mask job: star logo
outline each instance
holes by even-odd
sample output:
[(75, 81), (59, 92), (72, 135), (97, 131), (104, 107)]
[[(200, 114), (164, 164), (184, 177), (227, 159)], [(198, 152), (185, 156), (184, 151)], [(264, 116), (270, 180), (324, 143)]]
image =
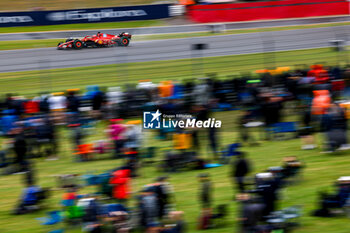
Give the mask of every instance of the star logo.
[(159, 117), (163, 114), (159, 112), (159, 108), (155, 113), (151, 113), (151, 114), (153, 117), (151, 121), (152, 122), (155, 120), (159, 121)]

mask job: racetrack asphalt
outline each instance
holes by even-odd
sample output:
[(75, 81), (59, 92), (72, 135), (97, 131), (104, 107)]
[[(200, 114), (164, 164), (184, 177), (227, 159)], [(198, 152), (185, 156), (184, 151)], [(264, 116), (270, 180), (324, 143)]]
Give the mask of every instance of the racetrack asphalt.
[(350, 26), (346, 25), (344, 26), (330, 27), (264, 32), (216, 36), (146, 41), (135, 42), (131, 42), (129, 47), (95, 48), (90, 48), (79, 50), (56, 50), (56, 48), (50, 48), (19, 50), (8, 50), (0, 51), (0, 72), (7, 72), (74, 67), (102, 65), (129, 62), (138, 62), (168, 60), (192, 58), (194, 56), (199, 56), (200, 51), (191, 51), (191, 45), (199, 43), (207, 44), (208, 48), (202, 51), (202, 56), (208, 57), (229, 55), (259, 53), (270, 51), (282, 51), (326, 47), (330, 47), (330, 41), (335, 39), (339, 40), (348, 41), (349, 36)]

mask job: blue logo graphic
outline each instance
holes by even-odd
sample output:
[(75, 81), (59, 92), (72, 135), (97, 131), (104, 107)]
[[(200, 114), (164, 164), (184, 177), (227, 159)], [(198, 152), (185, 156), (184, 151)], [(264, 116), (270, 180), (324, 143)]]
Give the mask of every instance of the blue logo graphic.
[(158, 110), (155, 112), (144, 112), (143, 115), (143, 128), (148, 129), (160, 129), (161, 127), (161, 117), (162, 113), (158, 112), (160, 111)]

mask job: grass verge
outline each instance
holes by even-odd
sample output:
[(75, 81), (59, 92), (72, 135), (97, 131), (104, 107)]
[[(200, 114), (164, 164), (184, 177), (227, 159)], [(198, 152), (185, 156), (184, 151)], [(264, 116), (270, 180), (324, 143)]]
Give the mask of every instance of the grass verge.
[(149, 62), (125, 63), (107, 65), (60, 69), (4, 73), (0, 73), (0, 93), (14, 92), (26, 95), (34, 95), (39, 92), (46, 91), (50, 92), (64, 90), (71, 88), (84, 88), (88, 85), (113, 86), (124, 86), (125, 84), (136, 83), (140, 80), (146, 79), (150, 79), (155, 82), (166, 79), (176, 80), (181, 81), (187, 79), (201, 77), (207, 73), (217, 73), (220, 78), (232, 77), (246, 73), (250, 75), (252, 71), (268, 67), (289, 66), (293, 68), (297, 66), (319, 63), (327, 65), (341, 64), (348, 63), (350, 54), (346, 51), (336, 52), (329, 48), (322, 48), (320, 49), (310, 49), (262, 54), (257, 54), (237, 55), (217, 57), (208, 57), (201, 60), (193, 60), (189, 59)]

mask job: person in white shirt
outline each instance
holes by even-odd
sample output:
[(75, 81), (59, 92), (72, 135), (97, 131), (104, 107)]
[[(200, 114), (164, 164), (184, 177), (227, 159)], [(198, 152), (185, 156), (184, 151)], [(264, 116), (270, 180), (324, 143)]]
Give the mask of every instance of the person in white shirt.
[(67, 104), (67, 100), (63, 92), (59, 92), (57, 93), (53, 93), (48, 99), (49, 109), (52, 114), (54, 122), (57, 124), (63, 124), (64, 122), (64, 112), (66, 108)]

